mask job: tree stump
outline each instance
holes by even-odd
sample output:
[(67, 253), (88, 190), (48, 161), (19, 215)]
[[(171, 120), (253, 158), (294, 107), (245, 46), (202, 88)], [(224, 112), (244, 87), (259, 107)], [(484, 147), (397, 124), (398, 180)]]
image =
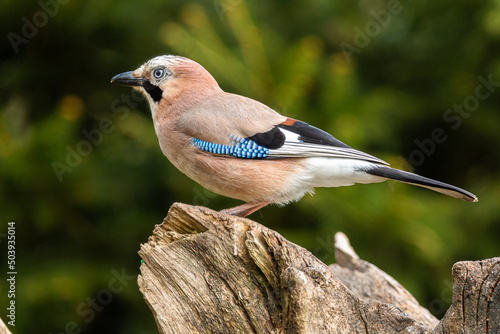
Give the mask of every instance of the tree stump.
[(5, 324), (1, 318), (0, 320), (0, 334), (12, 334), (11, 332)]
[(288, 241), (277, 233), (251, 220), (223, 214), (204, 208), (175, 203), (163, 223), (157, 226), (146, 244), (142, 245), (139, 253), (144, 261), (138, 280), (139, 287), (156, 320), (160, 333), (404, 333), (500, 333), (500, 258), (471, 262), (459, 262), (453, 266), (453, 304), (440, 322), (417, 302), (412, 295), (391, 277), (373, 265), (359, 259), (343, 233), (337, 233), (335, 240), (336, 265), (327, 266), (305, 249)]

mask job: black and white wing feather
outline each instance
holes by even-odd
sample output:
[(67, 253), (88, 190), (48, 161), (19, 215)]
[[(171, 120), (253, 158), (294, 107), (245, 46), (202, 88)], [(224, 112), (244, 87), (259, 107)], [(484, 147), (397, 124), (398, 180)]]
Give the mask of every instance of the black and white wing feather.
[[(365, 183), (380, 182), (386, 179), (390, 179), (423, 187), (454, 197), (473, 202), (477, 202), (477, 197), (473, 194), (460, 188), (441, 182), (410, 173), (387, 167), (388, 163), (366, 153), (353, 149), (326, 132), (303, 122), (288, 118), (286, 121), (273, 127), (270, 131), (255, 134), (246, 138), (232, 137), (232, 144), (226, 145), (207, 142), (193, 137), (193, 145), (204, 151), (214, 154), (239, 158), (255, 159), (305, 158), (314, 157), (347, 159), (343, 162), (338, 161), (325, 167), (324, 160), (310, 159), (319, 165), (315, 167), (317, 178), (323, 180), (319, 186), (325, 186), (329, 187), (351, 185), (355, 183)], [(350, 167), (345, 169), (346, 164)]]
[(269, 148), (268, 158), (312, 157), (327, 157), (353, 159), (372, 162), (378, 164), (387, 165), (389, 164), (380, 159), (368, 154), (352, 148), (337, 139), (328, 133), (318, 128), (312, 126), (304, 122), (288, 119), (287, 121), (277, 126), (267, 133), (257, 134), (249, 138), (262, 146)]

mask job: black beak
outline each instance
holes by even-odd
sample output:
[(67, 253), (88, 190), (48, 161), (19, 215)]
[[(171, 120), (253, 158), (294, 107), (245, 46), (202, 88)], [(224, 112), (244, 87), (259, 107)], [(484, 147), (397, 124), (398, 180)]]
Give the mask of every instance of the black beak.
[(133, 71), (128, 71), (130, 72), (126, 72), (116, 75), (111, 79), (111, 83), (117, 83), (121, 85), (130, 86), (142, 86), (143, 82), (144, 82), (144, 78), (137, 78), (132, 75)]

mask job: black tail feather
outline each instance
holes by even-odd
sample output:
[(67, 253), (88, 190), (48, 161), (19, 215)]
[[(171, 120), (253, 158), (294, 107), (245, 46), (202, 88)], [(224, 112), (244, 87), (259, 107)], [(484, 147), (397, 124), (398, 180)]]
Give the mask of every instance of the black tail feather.
[(411, 173), (383, 166), (382, 166), (371, 169), (365, 171), (370, 174), (418, 186), (427, 188), (440, 193), (467, 201), (472, 202), (477, 202), (478, 200), (475, 195), (467, 191), (452, 185), (451, 185), (438, 181)]

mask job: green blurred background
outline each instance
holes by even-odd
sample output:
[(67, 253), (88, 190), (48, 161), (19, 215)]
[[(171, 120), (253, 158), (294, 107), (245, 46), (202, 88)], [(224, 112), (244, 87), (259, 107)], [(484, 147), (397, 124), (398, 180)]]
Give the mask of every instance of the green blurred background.
[[(178, 2), (160, 1), (21, 1), (1, 1), (0, 22), (3, 33), (0, 68), (0, 260), (6, 274), (7, 221), (16, 222), (17, 252), (16, 326), (13, 333), (62, 333), (80, 330), (84, 333), (156, 333), (155, 321), (136, 285), (140, 262), (137, 252), (174, 201), (202, 205), (218, 210), (241, 203), (210, 193), (180, 173), (161, 155), (146, 102), (137, 100), (129, 88), (109, 84), (112, 75), (134, 69), (147, 60), (159, 54), (179, 54), (196, 60), (211, 72), (224, 90), (252, 97), (289, 116), (323, 128), (347, 144), (388, 161), (391, 165), (465, 188), (479, 196), (479, 203), (468, 203), (423, 189), (392, 182), (332, 189), (317, 189), (316, 195), (282, 208), (268, 207), (250, 217), (316, 254), (324, 263), (333, 263), (333, 236), (336, 231), (345, 231), (359, 255), (389, 273), (412, 292), (422, 305), (441, 318), (451, 301), (451, 267), (456, 261), (485, 259), (500, 255), (499, 157), (500, 123), (498, 85), (484, 88), (479, 77), (500, 82), (500, 1), (340, 1), (322, 0), (264, 1), (223, 0)], [(3, 278), (0, 317), (6, 321), (6, 284)], [(430, 143), (434, 129), (442, 129), (446, 141)], [(463, 114), (447, 110), (465, 103)]]

